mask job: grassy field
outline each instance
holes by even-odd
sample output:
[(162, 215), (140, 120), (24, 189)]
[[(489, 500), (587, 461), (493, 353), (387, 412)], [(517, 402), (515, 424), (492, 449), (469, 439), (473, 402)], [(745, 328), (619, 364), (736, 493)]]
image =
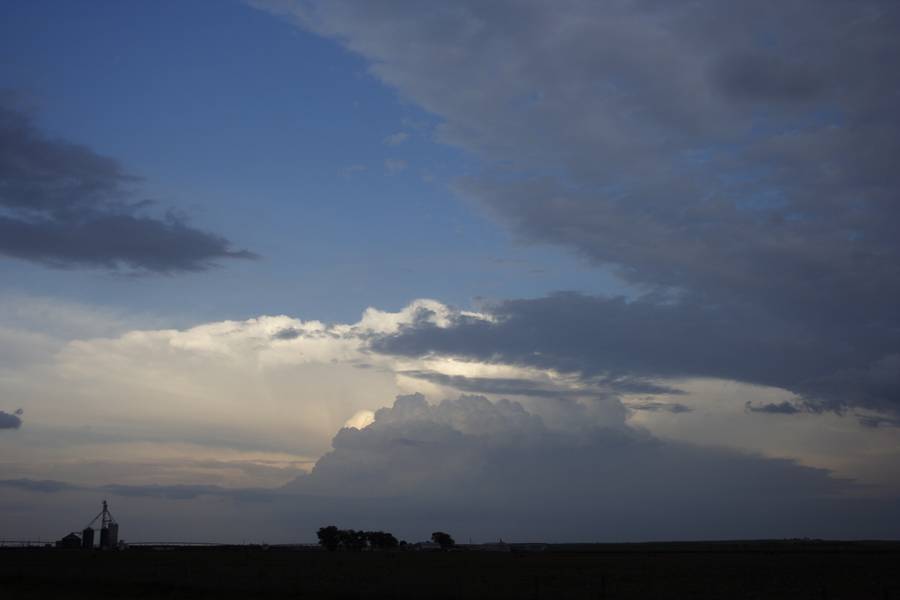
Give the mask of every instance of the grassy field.
[(12, 600), (46, 598), (307, 598), (325, 599), (404, 598), (616, 599), (655, 598), (735, 599), (739, 598), (833, 600), (900, 600), (900, 543), (772, 542), (732, 542), (613, 545), (553, 545), (543, 552), (337, 552), (245, 547), (184, 548), (161, 550), (138, 548), (115, 552), (46, 549), (42, 548), (0, 549), (0, 598)]

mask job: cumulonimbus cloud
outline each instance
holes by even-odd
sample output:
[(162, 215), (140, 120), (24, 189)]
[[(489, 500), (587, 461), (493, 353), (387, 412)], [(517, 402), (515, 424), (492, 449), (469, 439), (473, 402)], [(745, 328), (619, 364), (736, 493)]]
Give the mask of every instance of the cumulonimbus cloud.
[[(829, 527), (822, 514), (836, 516), (854, 503), (847, 496), (854, 484), (831, 477), (827, 471), (802, 467), (790, 461), (655, 439), (641, 432), (598, 428), (576, 432), (552, 431), (519, 404), (507, 401), (491, 402), (480, 396), (465, 396), (431, 405), (420, 395), (399, 396), (393, 406), (377, 411), (373, 422), (362, 429), (345, 428), (334, 437), (333, 450), (320, 459), (311, 473), (286, 486), (285, 491), (311, 496), (353, 498), (362, 505), (379, 500), (451, 521), (463, 528), (487, 527), (519, 538), (550, 539), (646, 539), (655, 535), (683, 538), (736, 537), (791, 537), (807, 531), (812, 521), (841, 537), (858, 535), (871, 526), (856, 519), (842, 523), (837, 517)], [(877, 508), (887, 527), (898, 527), (897, 515), (884, 505)]]
[(151, 202), (133, 200), (139, 178), (127, 173), (115, 159), (99, 155), (87, 147), (46, 137), (36, 127), (30, 114), (21, 108), (14, 93), (0, 90), (0, 255), (37, 262), (59, 268), (86, 267), (164, 273), (206, 270), (225, 259), (251, 259), (256, 257), (250, 251), (234, 249), (224, 237), (195, 228), (174, 210), (161, 217), (146, 214)]

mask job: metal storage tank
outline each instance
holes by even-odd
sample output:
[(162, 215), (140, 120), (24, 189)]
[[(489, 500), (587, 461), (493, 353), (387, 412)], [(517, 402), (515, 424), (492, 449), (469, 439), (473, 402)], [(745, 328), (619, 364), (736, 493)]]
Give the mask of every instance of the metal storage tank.
[(107, 540), (109, 548), (116, 548), (118, 544), (118, 524), (115, 522), (110, 522), (107, 529), (108, 533), (108, 537)]
[(82, 548), (89, 549), (93, 548), (94, 544), (94, 529), (90, 527), (86, 527), (82, 532)]
[(86, 548), (92, 548), (94, 539), (94, 529), (91, 527), (99, 520), (100, 524), (99, 545), (100, 549), (115, 549), (118, 544), (118, 525), (109, 511), (107, 502), (104, 500), (102, 504), (102, 510), (88, 525), (83, 531), (83, 537), (80, 546)]

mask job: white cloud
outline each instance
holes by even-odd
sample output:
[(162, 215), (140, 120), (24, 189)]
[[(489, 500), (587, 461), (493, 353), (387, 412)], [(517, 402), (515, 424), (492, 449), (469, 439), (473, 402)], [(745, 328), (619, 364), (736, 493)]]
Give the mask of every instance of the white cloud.
[(363, 429), (374, 422), (375, 414), (372, 410), (361, 410), (356, 413), (349, 419), (345, 422), (344, 427), (359, 429)]

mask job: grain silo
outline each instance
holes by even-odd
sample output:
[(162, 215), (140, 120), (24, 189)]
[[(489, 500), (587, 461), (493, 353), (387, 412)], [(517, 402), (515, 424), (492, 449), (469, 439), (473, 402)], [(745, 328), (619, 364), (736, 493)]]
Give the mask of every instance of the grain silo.
[(82, 531), (81, 542), (81, 547), (85, 549), (92, 549), (94, 545), (94, 529), (89, 526)]
[[(118, 524), (112, 516), (108, 508), (107, 501), (104, 500), (102, 506), (102, 512), (95, 517), (84, 531), (82, 539), (83, 548), (93, 547), (93, 537), (94, 531), (92, 527), (99, 519), (100, 525), (99, 545), (100, 549), (115, 549), (118, 545)], [(85, 542), (90, 531), (90, 546)]]

